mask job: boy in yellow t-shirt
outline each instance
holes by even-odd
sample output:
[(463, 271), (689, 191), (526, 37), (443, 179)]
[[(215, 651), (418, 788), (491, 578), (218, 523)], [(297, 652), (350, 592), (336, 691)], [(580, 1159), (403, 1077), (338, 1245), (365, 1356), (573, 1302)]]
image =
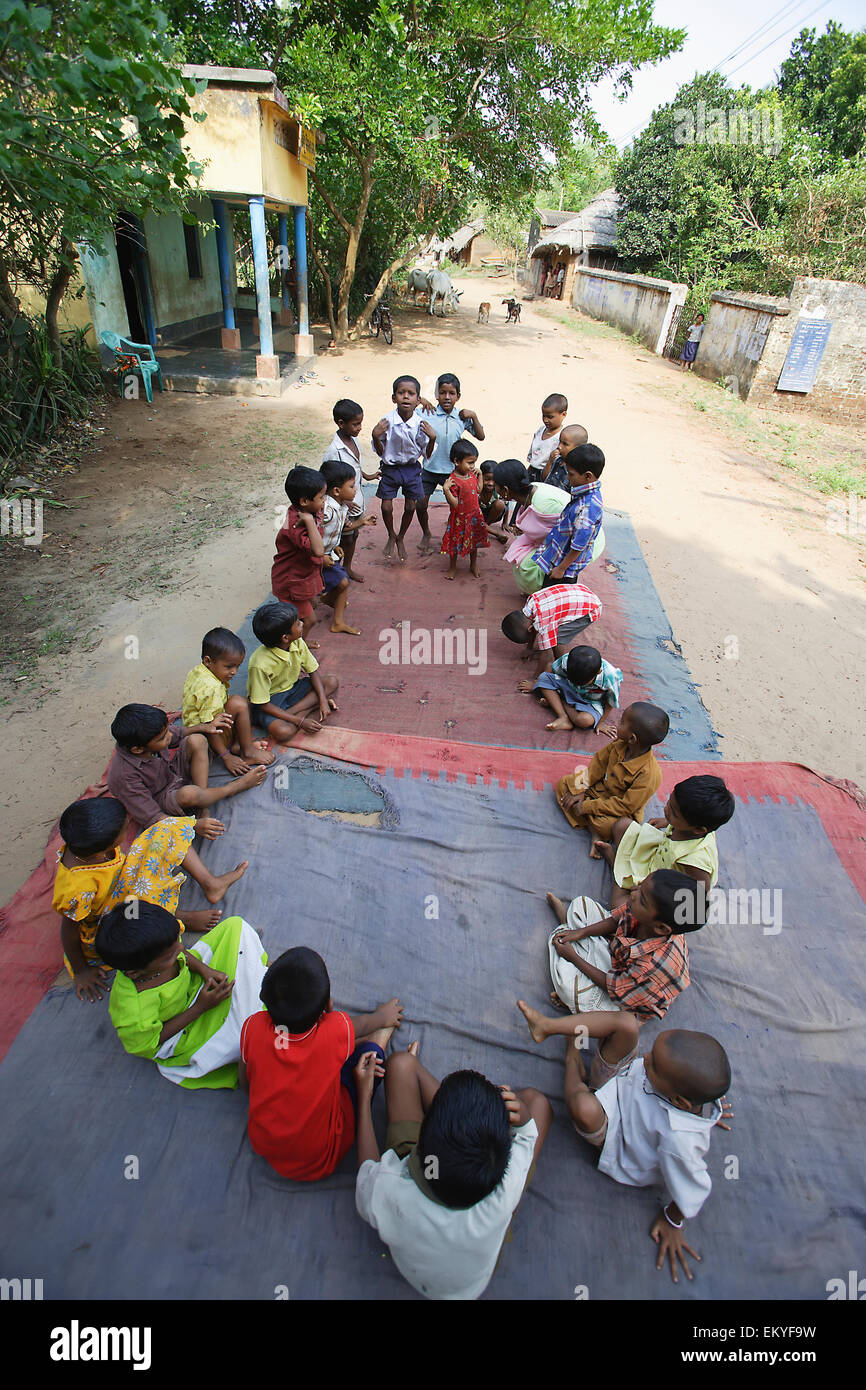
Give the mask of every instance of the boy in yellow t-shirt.
[(303, 638), (303, 623), (294, 604), (281, 602), (270, 602), (259, 608), (253, 618), (253, 632), (262, 645), (251, 655), (248, 672), (248, 695), (254, 723), (265, 730), (275, 742), (288, 742), (300, 729), (318, 733), (323, 723), (337, 707), (333, 698), (339, 683), (334, 675), (320, 676), (318, 663)]
[(228, 688), (239, 668), (245, 654), (245, 647), (238, 636), (226, 628), (214, 628), (204, 635), (202, 646), (202, 660), (186, 677), (182, 699), (182, 717), (185, 728), (212, 723), (221, 713), (226, 716), (224, 731), (206, 734), (212, 752), (221, 759), (229, 772), (236, 777), (245, 774), (255, 765), (268, 765), (274, 761), (275, 753), (267, 750), (265, 741), (256, 740), (252, 730), (250, 706), (245, 696), (228, 696)]

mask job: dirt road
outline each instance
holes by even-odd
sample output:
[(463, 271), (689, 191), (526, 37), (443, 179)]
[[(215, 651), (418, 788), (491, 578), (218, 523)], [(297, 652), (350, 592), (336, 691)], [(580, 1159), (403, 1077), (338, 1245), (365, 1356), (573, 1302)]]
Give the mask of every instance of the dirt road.
[[(398, 309), (393, 348), (367, 341), (319, 358), (316, 378), (276, 402), (180, 396), (113, 404), (109, 430), (79, 472), (62, 481), (57, 494), (76, 510), (51, 512), (51, 534), (40, 549), (6, 559), (5, 576), (7, 625), (34, 624), (45, 636), (35, 676), (5, 682), (8, 716), (0, 736), (4, 767), (0, 902), (7, 899), (40, 858), (49, 828), (65, 805), (103, 770), (112, 749), (108, 727), (115, 708), (131, 699), (177, 705), (185, 672), (198, 660), (201, 634), (216, 622), (236, 627), (268, 588), (276, 507), (285, 504), (282, 483), (288, 466), (317, 462), (332, 431), (330, 406), (344, 394), (363, 404), (368, 428), (389, 408), (393, 376), (413, 372), (431, 394), (437, 373), (454, 370), (463, 382), (462, 404), (477, 410), (488, 433), (482, 457), (524, 457), (544, 396), (558, 390), (570, 398), (569, 420), (581, 422), (605, 452), (604, 500), (630, 514), (665, 608), (729, 760), (793, 760), (866, 785), (866, 752), (857, 717), (866, 666), (863, 541), (827, 529), (827, 499), (734, 444), (700, 403), (713, 389), (615, 334), (556, 321), (566, 309), (525, 303), (520, 324), (507, 324), (500, 304), (509, 282), (469, 278), (458, 316), (443, 320)], [(494, 305), (489, 325), (476, 324), (476, 306), (484, 298)]]

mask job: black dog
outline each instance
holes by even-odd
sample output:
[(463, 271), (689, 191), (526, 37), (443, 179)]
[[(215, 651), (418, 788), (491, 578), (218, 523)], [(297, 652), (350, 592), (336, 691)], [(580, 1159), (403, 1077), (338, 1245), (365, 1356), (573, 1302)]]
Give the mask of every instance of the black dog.
[(500, 302), (508, 306), (508, 312), (506, 322), (519, 322), (521, 311), (521, 306), (513, 297)]

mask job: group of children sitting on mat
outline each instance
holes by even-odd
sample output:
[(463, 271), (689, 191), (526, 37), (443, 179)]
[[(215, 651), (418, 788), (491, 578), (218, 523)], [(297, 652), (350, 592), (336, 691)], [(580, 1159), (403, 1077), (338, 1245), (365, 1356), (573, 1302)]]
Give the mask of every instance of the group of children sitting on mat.
[[(263, 781), (275, 756), (267, 742), (285, 743), (301, 728), (314, 733), (335, 710), (336, 679), (322, 674), (306, 640), (313, 606), (298, 587), (301, 553), (317, 557), (322, 497), (294, 470), (287, 480), (292, 547), (279, 541), (274, 566), (296, 586), (256, 612), (246, 698), (227, 693), (246, 653), (241, 639), (224, 627), (210, 630), (184, 686), (181, 719), (174, 727), (163, 710), (139, 703), (123, 706), (110, 726), (117, 747), (108, 773), (108, 796), (74, 802), (63, 814), (53, 905), (60, 916), (65, 961), (80, 999), (99, 1000), (114, 969), (109, 1012), (126, 1051), (155, 1060), (164, 1077), (189, 1088), (241, 1086), (249, 1092), (248, 1132), (252, 1148), (283, 1176), (308, 1183), (328, 1176), (357, 1144), (357, 1210), (379, 1233), (404, 1277), (429, 1299), (474, 1299), (483, 1293), (554, 1116), (549, 1101), (535, 1089), (511, 1090), (467, 1069), (438, 1080), (418, 1058), (418, 1043), (385, 1057), (404, 1010), (397, 997), (354, 1019), (334, 1006), (326, 962), (309, 947), (294, 947), (270, 964), (257, 932), (237, 915), (221, 921), (220, 902), (249, 864), (215, 876), (192, 847), (195, 836), (214, 839), (226, 829), (210, 810)], [(557, 922), (547, 947), (557, 1018), (517, 1001), (536, 1043), (558, 1033), (566, 1038), (565, 1103), (575, 1130), (595, 1151), (601, 1171), (630, 1186), (665, 1185), (667, 1197), (650, 1231), (676, 1282), (679, 1263), (690, 1279), (683, 1222), (698, 1213), (711, 1187), (705, 1161), (712, 1127), (731, 1115), (723, 1100), (731, 1078), (726, 1052), (710, 1035), (674, 1029), (661, 1032), (645, 1056), (637, 1056), (641, 1024), (662, 1017), (690, 980), (686, 935), (704, 924), (719, 868), (714, 832), (734, 815), (734, 800), (720, 777), (692, 776), (675, 785), (660, 818), (643, 825), (644, 809), (663, 781), (653, 750), (669, 732), (665, 711), (643, 701), (629, 705), (588, 767), (558, 782), (555, 798), (571, 826), (591, 833), (590, 856), (607, 860), (612, 872), (611, 905), (546, 895)], [(592, 647), (568, 645), (601, 611), (598, 599), (575, 580), (592, 555), (601, 524), (601, 451), (581, 444), (563, 459), (568, 484), (566, 532), (514, 561), (528, 603), (502, 621), (505, 634), (553, 663), (521, 687), (549, 704), (559, 727), (593, 728), (617, 705), (622, 675)], [(548, 517), (528, 470), (511, 460), (493, 469), (504, 517), (509, 501)], [(329, 452), (362, 464), (351, 444), (364, 422), (360, 408), (342, 401), (334, 411), (339, 430)], [(371, 1118), (371, 1100), (383, 1078), (388, 1122), (385, 1151), (379, 1150)], [(185, 874), (199, 884), (210, 907), (177, 915)], [(344, 630), (343, 578), (358, 577), (343, 546), (346, 572), (332, 588), (335, 630)], [(345, 522), (352, 501), (348, 481), (334, 474), (328, 493)], [(460, 396), (457, 379), (439, 378), (439, 410), (448, 420)], [(405, 424), (418, 404), (397, 379), (394, 416)], [(554, 417), (547, 399), (540, 445), (557, 436), (568, 404)], [(373, 440), (386, 467), (390, 433), (381, 421)], [(389, 508), (385, 526), (401, 560), (407, 518), (395, 536)], [(210, 786), (213, 761), (221, 761), (232, 780)], [(591, 1037), (597, 1045), (588, 1077), (581, 1057)], [(192, 949), (183, 945), (184, 930), (206, 933)], [(460, 422), (484, 438), (474, 411)], [(130, 819), (142, 829), (124, 853)], [(398, 483), (395, 475), (383, 496), (383, 515)]]

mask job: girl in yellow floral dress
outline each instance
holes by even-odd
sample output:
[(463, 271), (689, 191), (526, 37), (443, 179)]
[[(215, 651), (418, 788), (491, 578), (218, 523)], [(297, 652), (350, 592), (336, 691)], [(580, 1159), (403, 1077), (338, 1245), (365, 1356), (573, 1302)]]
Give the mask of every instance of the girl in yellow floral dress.
[(63, 842), (59, 851), (52, 906), (61, 917), (61, 937), (66, 967), (73, 980), (77, 996), (92, 1002), (102, 997), (109, 971), (95, 951), (94, 940), (101, 915), (129, 899), (142, 899), (176, 914), (180, 890), (186, 878), (181, 865), (203, 889), (211, 908), (184, 912), (184, 923), (190, 930), (204, 931), (218, 923), (222, 913), (216, 908), (230, 885), (244, 874), (248, 861), (244, 861), (228, 874), (212, 875), (191, 845), (195, 835), (194, 817), (167, 817), (140, 833), (126, 854), (119, 848), (129, 819), (120, 801), (110, 797), (97, 797), (75, 802), (65, 810), (58, 825)]

